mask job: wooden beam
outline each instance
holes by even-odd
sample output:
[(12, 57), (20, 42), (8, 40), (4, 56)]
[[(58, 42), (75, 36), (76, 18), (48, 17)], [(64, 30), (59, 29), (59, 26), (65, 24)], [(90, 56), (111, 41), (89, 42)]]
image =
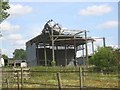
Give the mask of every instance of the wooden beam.
[(86, 39), (80, 38), (74, 38), (76, 39), (72, 38), (68, 38), (66, 39), (58, 39), (55, 41), (59, 41), (70, 40), (84, 40)]
[(94, 44), (92, 40), (92, 50), (94, 56)]
[(88, 51), (87, 40), (87, 32), (85, 32), (85, 38), (86, 44), (85, 44), (86, 56), (86, 62), (88, 62)]
[(107, 46), (106, 45), (105, 41), (105, 37), (103, 37), (103, 47)]
[(65, 44), (65, 66), (67, 66), (67, 46)]
[(46, 46), (44, 41), (44, 56), (45, 62), (45, 66), (47, 66), (47, 59), (46, 50)]

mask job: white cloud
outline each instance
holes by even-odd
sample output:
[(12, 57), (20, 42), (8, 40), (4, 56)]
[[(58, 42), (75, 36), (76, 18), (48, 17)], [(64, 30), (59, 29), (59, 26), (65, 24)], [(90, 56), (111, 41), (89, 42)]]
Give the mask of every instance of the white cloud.
[(81, 9), (80, 11), (80, 15), (86, 16), (91, 15), (97, 15), (98, 16), (103, 15), (112, 11), (112, 8), (110, 6), (106, 5), (92, 5), (94, 6), (90, 6), (84, 9)]
[(20, 47), (18, 46), (23, 47), (25, 46), (26, 39), (24, 38), (23, 37), (21, 34), (11, 34), (9, 35), (4, 37), (4, 39), (5, 37), (4, 42), (10, 43), (8, 44), (14, 47)]
[(11, 49), (5, 48), (7, 49), (2, 49), (2, 54), (4, 54), (8, 56), (10, 58), (14, 57), (13, 56), (13, 51), (15, 50)]
[(20, 47), (24, 48), (25, 47), (25, 43), (27, 40), (20, 34), (11, 34), (6, 37), (6, 41), (10, 42), (8, 43), (14, 46), (15, 48), (15, 45), (18, 49)]
[(41, 27), (39, 26), (35, 26), (30, 28), (32, 29), (28, 31), (26, 35), (29, 35), (28, 38), (29, 36), (29, 39), (36, 37), (36, 36), (41, 34), (43, 29), (42, 25)]
[(7, 21), (5, 21), (0, 24), (0, 29), (3, 31), (16, 31), (20, 29), (20, 26), (18, 25), (13, 25)]
[(16, 41), (17, 46), (18, 45), (23, 45), (23, 47), (24, 47), (27, 40), (22, 39), (18, 41)]
[(9, 57), (13, 57), (13, 54), (11, 53), (13, 53), (15, 49), (21, 49), (19, 48), (25, 49), (25, 45), (26, 39), (20, 34), (11, 34), (7, 36), (4, 36), (5, 39), (3, 40), (3, 44), (7, 44), (5, 43), (9, 44), (9, 47), (4, 47), (3, 45), (2, 52), (2, 53), (8, 55)]
[(18, 16), (27, 14), (32, 12), (32, 7), (28, 6), (24, 6), (19, 4), (10, 4), (10, 9), (8, 11), (10, 14), (10, 16)]
[(22, 39), (22, 35), (18, 34), (11, 34), (7, 36), (7, 40), (16, 41), (17, 40), (21, 40)]
[(101, 24), (97, 25), (97, 28), (103, 28), (107, 29), (111, 28), (118, 27), (118, 21), (112, 20), (114, 21), (108, 21)]
[[(17, 48), (24, 48), (25, 50), (25, 41), (23, 37), (19, 32), (19, 35), (17, 31), (20, 30), (20, 26), (18, 25), (11, 24), (10, 22), (6, 21), (5, 21), (1, 23), (0, 28), (2, 31), (2, 36), (4, 37), (1, 38), (2, 44), (1, 48), (2, 46), (3, 48), (2, 47), (3, 51), (3, 54), (5, 54), (9, 56), (9, 57), (13, 57), (12, 56), (13, 51)], [(4, 45), (8, 44), (7, 45), (9, 46), (4, 47)]]

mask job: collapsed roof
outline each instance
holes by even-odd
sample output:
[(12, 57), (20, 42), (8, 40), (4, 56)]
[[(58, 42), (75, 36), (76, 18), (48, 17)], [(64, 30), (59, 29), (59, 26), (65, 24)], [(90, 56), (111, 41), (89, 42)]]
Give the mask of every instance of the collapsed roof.
[(41, 34), (30, 40), (26, 43), (26, 47), (27, 46), (30, 44), (32, 45), (34, 43), (38, 44), (42, 43), (46, 43), (45, 44), (50, 46), (51, 44), (52, 46), (52, 40), (54, 40), (54, 45), (58, 46), (71, 45), (76, 45), (76, 46), (85, 44), (86, 42), (87, 40), (87, 42), (92, 41), (94, 41), (94, 39), (86, 37), (81, 34), (83, 34), (88, 31), (84, 30), (72, 30), (64, 29), (57, 23), (52, 20), (49, 20), (44, 26), (44, 27)]

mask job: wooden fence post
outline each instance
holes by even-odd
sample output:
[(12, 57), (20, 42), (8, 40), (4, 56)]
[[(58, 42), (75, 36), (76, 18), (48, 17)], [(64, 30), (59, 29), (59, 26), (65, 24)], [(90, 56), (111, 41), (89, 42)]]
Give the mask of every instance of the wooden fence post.
[(23, 69), (21, 67), (21, 89), (23, 86)]
[(19, 90), (20, 86), (19, 85), (19, 71), (17, 71), (17, 78), (18, 90)]
[(7, 90), (9, 90), (9, 81), (10, 80), (6, 79), (7, 86)]
[(80, 86), (80, 90), (82, 89), (83, 85), (83, 78), (82, 73), (82, 69), (83, 68), (79, 67), (79, 78)]
[(82, 71), (83, 79), (83, 83), (85, 86), (85, 80), (87, 69), (86, 67), (83, 67)]
[(58, 84), (59, 90), (62, 90), (62, 86), (60, 73), (58, 71), (57, 76)]

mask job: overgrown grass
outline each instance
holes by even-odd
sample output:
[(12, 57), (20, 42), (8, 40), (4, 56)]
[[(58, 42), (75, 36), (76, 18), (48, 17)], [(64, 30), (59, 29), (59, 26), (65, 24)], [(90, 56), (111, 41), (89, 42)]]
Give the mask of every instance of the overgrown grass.
[[(32, 87), (37, 88), (58, 88), (58, 82), (56, 73), (58, 72), (62, 72), (60, 73), (62, 86), (64, 88), (72, 88), (76, 87), (78, 88), (80, 87), (79, 74), (79, 67), (44, 67), (40, 66), (38, 67), (30, 67), (30, 73), (28, 77), (30, 78), (28, 78), (23, 80), (24, 84), (23, 85), (24, 88), (34, 88)], [(118, 86), (118, 75), (116, 74), (103, 74), (96, 72), (87, 72), (83, 75), (85, 75), (83, 78), (83, 86), (88, 87), (105, 88), (117, 88)], [(5, 79), (9, 79), (9, 81), (13, 83), (10, 83), (10, 88), (11, 87), (17, 87), (17, 80), (13, 79), (11, 75), (12, 74), (7, 74), (2, 77)], [(3, 70), (8, 70), (8, 68), (7, 68)], [(6, 84), (4, 84), (4, 87), (6, 87)], [(72, 72), (67, 72), (69, 71), (74, 71)], [(9, 78), (7, 77), (8, 75), (9, 77)], [(45, 71), (47, 72), (42, 72)], [(73, 72), (76, 71), (78, 72)], [(10, 68), (9, 70), (11, 70)]]
[(72, 71), (79, 70), (79, 67), (59, 67), (55, 66), (51, 67), (37, 66), (33, 66), (35, 67), (30, 67), (31, 72), (32, 71), (36, 71), (34, 70), (39, 71), (46, 71), (44, 70), (51, 71), (69, 71), (67, 70)]

